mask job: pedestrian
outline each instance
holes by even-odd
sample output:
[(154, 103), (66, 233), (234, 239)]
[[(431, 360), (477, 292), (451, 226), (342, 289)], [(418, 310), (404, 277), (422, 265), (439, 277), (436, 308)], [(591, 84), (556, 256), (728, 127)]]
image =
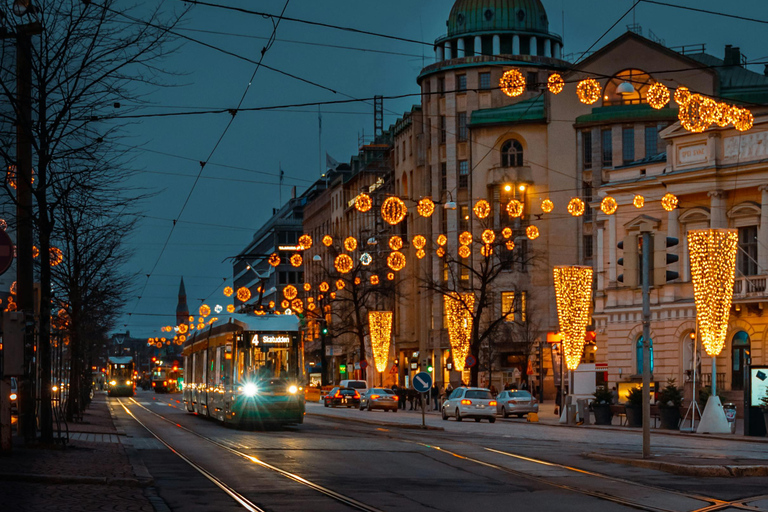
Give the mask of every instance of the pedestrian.
[(561, 397), (561, 390), (559, 385), (556, 389), (557, 392), (555, 398), (555, 406), (556, 404), (555, 411), (554, 411), (556, 415), (560, 415)]
[(614, 404), (618, 405), (619, 401), (619, 397), (618, 392), (616, 386), (613, 386), (611, 390), (612, 402)]
[(414, 402), (416, 399), (418, 393), (413, 389), (409, 389), (408, 392), (408, 396), (407, 396), (409, 404), (409, 410), (414, 410)]
[(439, 403), (440, 389), (436, 383), (434, 383), (432, 388), (431, 391), (431, 397), (434, 404), (434, 410), (439, 410)]
[(494, 385), (492, 384), (490, 387), (490, 391), (492, 395), (492, 396), (496, 397), (498, 393), (498, 392)]
[(398, 405), (400, 409), (405, 410), (406, 392), (407, 391), (403, 388), (398, 388), (397, 392), (398, 400)]

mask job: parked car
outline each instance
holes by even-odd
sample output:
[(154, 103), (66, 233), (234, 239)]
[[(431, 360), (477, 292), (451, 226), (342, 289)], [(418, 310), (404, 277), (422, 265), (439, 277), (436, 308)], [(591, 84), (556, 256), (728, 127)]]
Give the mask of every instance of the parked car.
[(513, 414), (520, 418), (529, 413), (538, 413), (539, 406), (537, 401), (528, 390), (508, 390), (502, 392), (496, 397), (497, 403), (497, 413), (502, 415), (505, 419)]
[(461, 387), (454, 390), (442, 406), (442, 419), (446, 420), (451, 416), (460, 421), (465, 418), (474, 418), (477, 423), (482, 419), (488, 419), (490, 423), (496, 422), (496, 408), (497, 402), (492, 395), (489, 389), (485, 388), (469, 388)]
[(370, 411), (374, 409), (381, 409), (385, 411), (390, 410), (397, 413), (398, 407), (398, 397), (391, 389), (381, 388), (371, 388), (361, 395), (360, 404), (360, 410), (366, 409)]
[(340, 387), (345, 387), (354, 389), (358, 391), (362, 395), (368, 388), (366, 381), (362, 380), (342, 380), (339, 384)]
[(324, 407), (331, 407), (342, 406), (349, 407), (359, 407), (360, 403), (360, 394), (356, 389), (338, 386), (333, 388), (324, 398)]

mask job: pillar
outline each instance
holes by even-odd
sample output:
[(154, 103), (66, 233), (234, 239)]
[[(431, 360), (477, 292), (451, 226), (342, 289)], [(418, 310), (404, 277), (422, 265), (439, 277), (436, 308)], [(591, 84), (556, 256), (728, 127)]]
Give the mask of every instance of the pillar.
[(553, 57), (557, 59), (561, 59), (561, 54), (562, 48), (559, 42), (554, 42), (554, 46)]
[(716, 190), (708, 192), (711, 202), (710, 209), (711, 213), (710, 228), (727, 228), (725, 196), (724, 192), (721, 190)]
[(474, 41), (474, 55), (477, 56), (482, 55), (482, 38), (479, 36), (475, 36)]
[(768, 186), (764, 185), (759, 188), (762, 194), (761, 203), (761, 213), (760, 224), (758, 234), (758, 274), (763, 275), (768, 273)]
[(531, 36), (530, 41), (530, 45), (529, 54), (533, 56), (534, 56), (538, 55), (538, 51), (537, 40), (536, 36)]
[(551, 44), (551, 40), (549, 39), (545, 39), (544, 42), (544, 56), (547, 57), (552, 57)]
[(500, 36), (498, 35), (494, 35), (493, 38), (493, 55), (500, 55), (501, 53)]
[(515, 55), (519, 55), (520, 53), (520, 39), (519, 35), (514, 35), (513, 37), (512, 50), (512, 54)]
[(445, 60), (449, 60), (453, 58), (452, 55), (452, 43), (450, 42), (446, 42), (445, 44), (445, 48), (444, 52)]
[(438, 46), (435, 48), (435, 52), (436, 62), (442, 62), (444, 59), (444, 50), (442, 46)]
[(466, 56), (464, 39), (462, 38), (461, 38), (457, 40), (457, 46), (456, 57), (459, 58), (463, 58)]

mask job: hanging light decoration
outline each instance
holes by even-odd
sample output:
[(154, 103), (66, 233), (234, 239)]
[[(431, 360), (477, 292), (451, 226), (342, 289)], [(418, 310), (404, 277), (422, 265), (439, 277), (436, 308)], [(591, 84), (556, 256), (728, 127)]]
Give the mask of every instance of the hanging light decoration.
[(342, 279), (338, 279), (335, 284), (337, 290), (341, 290), (345, 288), (346, 284), (345, 283)]
[(514, 218), (518, 218), (523, 215), (524, 205), (522, 202), (516, 199), (512, 199), (507, 205), (506, 210), (509, 215)]
[(521, 95), (525, 91), (526, 85), (526, 80), (522, 73), (517, 69), (513, 68), (505, 72), (500, 80), (499, 86), (502, 91), (505, 94), (510, 97), (516, 97)]
[(352, 252), (356, 250), (358, 245), (358, 242), (356, 238), (352, 237), (347, 237), (344, 241), (344, 246), (347, 251)]
[(244, 302), (248, 301), (251, 297), (251, 291), (246, 287), (240, 287), (237, 291), (237, 298), (240, 302)]
[(303, 263), (303, 259), (301, 255), (297, 253), (298, 254), (293, 254), (290, 258), (290, 262), (293, 267), (301, 267)]
[(50, 259), (50, 266), (54, 267), (60, 264), (63, 260), (63, 254), (60, 248), (55, 247), (51, 247), (49, 251)]
[(329, 284), (326, 282), (321, 282), (319, 286), (319, 290), (323, 293), (327, 293), (329, 290)]
[(715, 108), (714, 123), (720, 127), (723, 128), (729, 125), (732, 121), (732, 114), (733, 110), (731, 106), (723, 102), (718, 102)]
[(674, 95), (674, 99), (677, 104), (681, 107), (686, 105), (691, 98), (691, 94), (688, 88), (684, 86), (676, 88)]
[(362, 194), (358, 195), (355, 201), (355, 208), (360, 212), (364, 213), (368, 211), (372, 208), (372, 200), (369, 195), (364, 193), (360, 193)]
[(272, 253), (268, 258), (268, 262), (272, 267), (276, 267), (280, 265), (281, 261), (280, 256), (276, 253)]
[(512, 240), (508, 240), (505, 245), (506, 245), (507, 250), (511, 251), (514, 250), (515, 246), (515, 242)]
[(310, 311), (314, 311), (316, 308), (317, 307), (315, 303), (310, 302), (307, 307), (308, 310)]
[(300, 246), (302, 250), (308, 250), (312, 247), (313, 243), (313, 240), (311, 236), (307, 234), (304, 234), (298, 238), (298, 245)]
[(486, 244), (492, 244), (495, 240), (496, 236), (493, 230), (487, 229), (482, 232), (481, 237), (482, 241)]
[(446, 320), (453, 357), (453, 362), (455, 370), (461, 372), (464, 370), (466, 358), (469, 353), (473, 321), (475, 298), (474, 294), (470, 293), (460, 294), (456, 292), (452, 292), (444, 297), (444, 304)]
[(283, 294), (286, 299), (291, 300), (295, 299), (298, 295), (298, 291), (296, 287), (292, 285), (287, 285), (283, 290)]
[(311, 287), (311, 283), (307, 282), (303, 284), (303, 287), (304, 291), (308, 292), (311, 291), (312, 285)]
[(295, 313), (299, 314), (303, 313), (304, 308), (304, 304), (302, 300), (303, 299), (297, 298), (291, 301), (291, 308)]
[(218, 314), (222, 313), (223, 312), (223, 308), (221, 305), (217, 304), (214, 308), (215, 313)]
[(693, 94), (685, 105), (681, 105), (678, 114), (679, 119), (683, 128), (693, 133), (700, 133), (707, 129), (715, 120), (717, 113), (717, 106), (714, 100), (698, 94)]
[(208, 305), (204, 304), (202, 305), (201, 305), (199, 309), (199, 313), (202, 317), (206, 317), (210, 315), (211, 313), (211, 309)]
[(360, 262), (365, 266), (367, 266), (371, 264), (373, 260), (372, 256), (368, 253), (366, 252), (362, 254), (360, 258)]
[(226, 286), (223, 291), (223, 294), (227, 297), (231, 297), (234, 293), (234, 291), (232, 287), (228, 286)]
[(426, 246), (427, 242), (426, 238), (422, 235), (418, 235), (414, 237), (412, 241), (412, 245), (418, 250), (424, 249)]
[(541, 208), (544, 213), (550, 213), (553, 211), (554, 207), (554, 203), (549, 199), (544, 199), (541, 204)]
[(326, 247), (330, 247), (333, 243), (333, 238), (329, 235), (324, 235), (322, 239), (322, 242)]
[(203, 322), (201, 322), (197, 324), (197, 329), (199, 330), (203, 330), (205, 327), (205, 323)]
[(459, 247), (458, 252), (458, 253), (460, 257), (465, 259), (470, 257), (469, 256), (471, 255), (471, 251), (469, 247), (463, 245)]
[(554, 73), (549, 76), (547, 84), (548, 89), (551, 93), (556, 95), (560, 93), (564, 88), (565, 82), (559, 73)]
[(235, 306), (232, 304), (227, 305), (227, 309), (226, 307), (228, 313), (234, 313), (235, 311)]
[(754, 121), (754, 117), (750, 110), (743, 108), (733, 107), (731, 111), (731, 118), (733, 123), (736, 130), (742, 132), (747, 131), (752, 128)]
[(39, 256), (39, 250), (36, 245), (35, 247), (33, 244), (32, 252), (33, 258), (38, 258)]
[(407, 213), (407, 208), (404, 202), (400, 198), (392, 196), (386, 199), (382, 205), (381, 210), (382, 218), (391, 225), (396, 225), (404, 219)]
[(465, 246), (467, 246), (471, 244), (473, 240), (472, 234), (467, 231), (463, 231), (459, 236), (459, 241), (460, 245)]
[(485, 219), (490, 215), (491, 211), (491, 207), (489, 202), (485, 200), (478, 200), (473, 209), (476, 216), (480, 219)]
[(375, 274), (374, 274), (370, 276), (370, 283), (375, 286), (379, 284), (379, 276)]
[(533, 240), (537, 239), (540, 235), (539, 230), (536, 226), (531, 225), (526, 228), (526, 235), (528, 239)]
[(679, 202), (677, 196), (671, 193), (666, 193), (663, 197), (661, 201), (662, 206), (666, 211), (670, 212), (677, 208)]
[(389, 268), (397, 272), (401, 270), (405, 267), (406, 263), (406, 258), (401, 252), (395, 251), (388, 256), (387, 260), (387, 264)]
[(334, 266), (337, 271), (343, 274), (349, 273), (354, 267), (354, 263), (352, 259), (349, 255), (345, 254), (340, 254), (335, 258), (334, 262)]
[(275, 307), (275, 301), (270, 301), (268, 304), (268, 308), (270, 309), (274, 309)]
[(601, 95), (601, 88), (600, 84), (596, 79), (589, 78), (579, 82), (577, 86), (577, 96), (582, 103), (590, 105), (593, 104), (599, 100)]
[(513, 234), (513, 232), (511, 228), (509, 227), (505, 227), (502, 231), (502, 235), (504, 239), (510, 239)]
[(335, 300), (337, 296), (336, 292), (331, 292), (329, 295), (332, 300)]
[(417, 205), (417, 213), (423, 217), (430, 217), (434, 213), (435, 207), (435, 203), (429, 198), (422, 198)]
[(354, 282), (355, 285), (360, 285), (361, 281), (360, 277), (355, 277)]
[(189, 316), (188, 321), (189, 319), (190, 324), (192, 324), (195, 320), (194, 316)]
[(401, 237), (396, 235), (389, 238), (389, 248), (395, 251), (399, 251), (403, 246), (403, 241)]
[(181, 323), (183, 324), (179, 324), (177, 328), (179, 333), (181, 334), (185, 334), (188, 332), (189, 328), (187, 324), (185, 323)]
[(706, 229), (688, 231), (688, 240), (691, 268), (691, 278), (693, 282), (698, 326), (703, 345), (708, 355), (714, 357), (720, 354), (725, 344), (733, 293), (736, 259), (738, 248), (738, 231), (734, 229)]
[(426, 256), (426, 252), (422, 249), (418, 249), (416, 252), (416, 256), (418, 259), (422, 259)]
[(280, 305), (282, 309), (286, 309), (290, 307), (290, 301), (286, 299), (283, 299), (280, 304)]
[(436, 255), (440, 258), (442, 258), (444, 257), (446, 252), (444, 247), (439, 247), (436, 251)]
[(393, 312), (389, 311), (369, 311), (368, 315), (370, 336), (371, 340), (375, 365), (378, 372), (384, 372), (388, 366), (389, 352), (391, 340)]
[(637, 208), (643, 208), (644, 206), (645, 198), (641, 195), (635, 195), (633, 199), (633, 205)]
[(447, 243), (447, 238), (444, 234), (440, 234), (437, 238), (436, 241), (437, 245), (441, 247), (445, 246)]
[(612, 215), (617, 211), (618, 207), (617, 201), (611, 196), (606, 196), (601, 202), (600, 208), (604, 214), (608, 215)]
[(657, 82), (650, 86), (647, 92), (647, 99), (650, 106), (655, 109), (662, 109), (670, 102), (670, 93), (668, 88), (664, 84)]
[(593, 271), (592, 267), (580, 266), (556, 266), (554, 270), (554, 282), (560, 330), (562, 337), (562, 346), (567, 368), (572, 371), (577, 369), (580, 363), (584, 347), (586, 332), (586, 327), (589, 322), (589, 310), (592, 299), (592, 281)]
[(491, 244), (485, 244), (481, 247), (481, 251), (480, 251), (482, 256), (487, 258), (491, 256), (493, 253), (493, 248)]
[(574, 217), (582, 216), (585, 211), (585, 203), (579, 198), (574, 198), (570, 200), (570, 201), (567, 207), (567, 211)]

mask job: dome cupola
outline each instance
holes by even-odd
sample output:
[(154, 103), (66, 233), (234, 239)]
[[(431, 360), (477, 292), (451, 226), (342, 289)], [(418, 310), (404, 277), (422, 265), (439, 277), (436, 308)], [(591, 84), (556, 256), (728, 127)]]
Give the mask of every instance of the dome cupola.
[(549, 24), (546, 12), (540, 0), (457, 0), (452, 9), (447, 24), (447, 37), (454, 37), (466, 34), (497, 32), (516, 32), (549, 34)]

